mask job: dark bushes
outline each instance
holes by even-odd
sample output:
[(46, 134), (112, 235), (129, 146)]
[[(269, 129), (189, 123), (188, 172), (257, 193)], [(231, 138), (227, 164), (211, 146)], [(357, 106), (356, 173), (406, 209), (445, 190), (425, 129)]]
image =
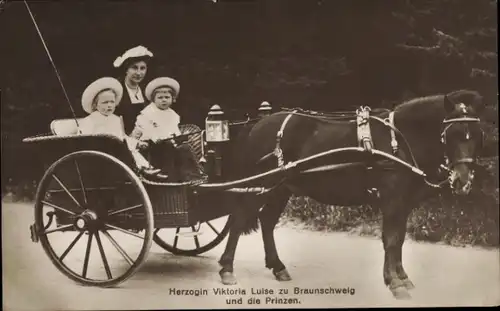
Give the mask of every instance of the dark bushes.
[[(499, 246), (499, 229), (498, 158), (483, 159), (484, 174), (476, 179), (476, 187), (469, 197), (461, 198), (451, 197), (447, 195), (436, 196), (423, 201), (418, 209), (413, 210), (408, 220), (407, 227), (408, 236), (413, 239), (434, 242), (441, 242), (452, 245), (466, 245)], [(380, 236), (382, 221), (381, 212), (369, 206), (359, 206), (351, 207), (323, 205), (307, 197), (294, 197), (290, 200), (285, 213), (285, 220), (295, 219), (317, 230), (344, 231), (353, 232), (364, 235)]]

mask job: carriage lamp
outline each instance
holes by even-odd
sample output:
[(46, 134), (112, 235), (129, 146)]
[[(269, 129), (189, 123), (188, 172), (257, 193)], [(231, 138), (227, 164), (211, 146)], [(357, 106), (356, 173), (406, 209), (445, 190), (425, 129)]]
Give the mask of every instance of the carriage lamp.
[(206, 142), (224, 142), (229, 140), (229, 121), (225, 119), (224, 113), (219, 105), (213, 105), (210, 109), (207, 116), (205, 123), (206, 127)]
[(229, 121), (225, 118), (224, 113), (219, 105), (213, 105), (209, 111), (205, 123), (205, 138), (207, 145), (207, 152), (206, 156), (207, 160), (207, 173), (211, 179), (219, 179), (222, 175), (222, 155), (225, 142), (229, 141)]
[(269, 116), (272, 112), (272, 107), (269, 102), (265, 101), (261, 103), (258, 109), (258, 117), (264, 117)]

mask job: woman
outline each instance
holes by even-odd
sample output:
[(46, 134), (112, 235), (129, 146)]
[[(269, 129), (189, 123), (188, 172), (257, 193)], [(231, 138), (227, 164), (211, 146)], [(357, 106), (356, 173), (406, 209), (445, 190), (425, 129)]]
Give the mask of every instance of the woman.
[(146, 107), (147, 103), (142, 90), (141, 84), (147, 73), (149, 60), (153, 57), (153, 53), (143, 46), (137, 46), (128, 50), (122, 55), (116, 58), (113, 64), (115, 68), (119, 69), (121, 73), (125, 75), (124, 79), (122, 83), (124, 91), (124, 95), (119, 105), (116, 110), (116, 114), (123, 117), (125, 132), (128, 136), (131, 133), (134, 127), (137, 115), (139, 115), (140, 111)]

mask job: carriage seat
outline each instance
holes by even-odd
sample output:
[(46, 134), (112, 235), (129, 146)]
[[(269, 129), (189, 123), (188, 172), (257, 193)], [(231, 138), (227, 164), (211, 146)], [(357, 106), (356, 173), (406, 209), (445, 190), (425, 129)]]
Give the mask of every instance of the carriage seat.
[[(199, 133), (201, 130), (198, 126), (191, 124), (180, 124), (179, 127), (181, 134), (197, 133), (193, 135), (189, 135), (188, 142), (199, 161), (202, 157), (202, 144), (204, 143), (203, 139), (203, 135)], [(66, 136), (77, 135), (78, 131), (78, 127), (76, 122), (74, 118), (70, 118), (66, 119), (56, 119), (51, 122), (50, 127), (52, 134), (58, 136)], [(79, 122), (84, 118), (77, 118), (76, 120)]]
[[(72, 119), (57, 119), (52, 121), (50, 125), (50, 128), (53, 135), (62, 136), (76, 135), (78, 129), (77, 124), (74, 118), (70, 118)], [(79, 122), (84, 118), (77, 118), (78, 122)]]

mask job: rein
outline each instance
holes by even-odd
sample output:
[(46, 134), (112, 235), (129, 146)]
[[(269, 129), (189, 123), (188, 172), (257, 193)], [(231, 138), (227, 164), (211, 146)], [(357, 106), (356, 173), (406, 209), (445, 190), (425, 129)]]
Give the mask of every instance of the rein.
[[(313, 118), (335, 120), (339, 121), (344, 120), (355, 120), (358, 115), (356, 111), (344, 111), (332, 112), (318, 111), (308, 110), (301, 108), (291, 108), (293, 109), (282, 107), (280, 112), (291, 112), (295, 111), (295, 114)], [(377, 108), (373, 109), (370, 109), (371, 113), (379, 114), (384, 112), (388, 113), (391, 110), (384, 108)]]

